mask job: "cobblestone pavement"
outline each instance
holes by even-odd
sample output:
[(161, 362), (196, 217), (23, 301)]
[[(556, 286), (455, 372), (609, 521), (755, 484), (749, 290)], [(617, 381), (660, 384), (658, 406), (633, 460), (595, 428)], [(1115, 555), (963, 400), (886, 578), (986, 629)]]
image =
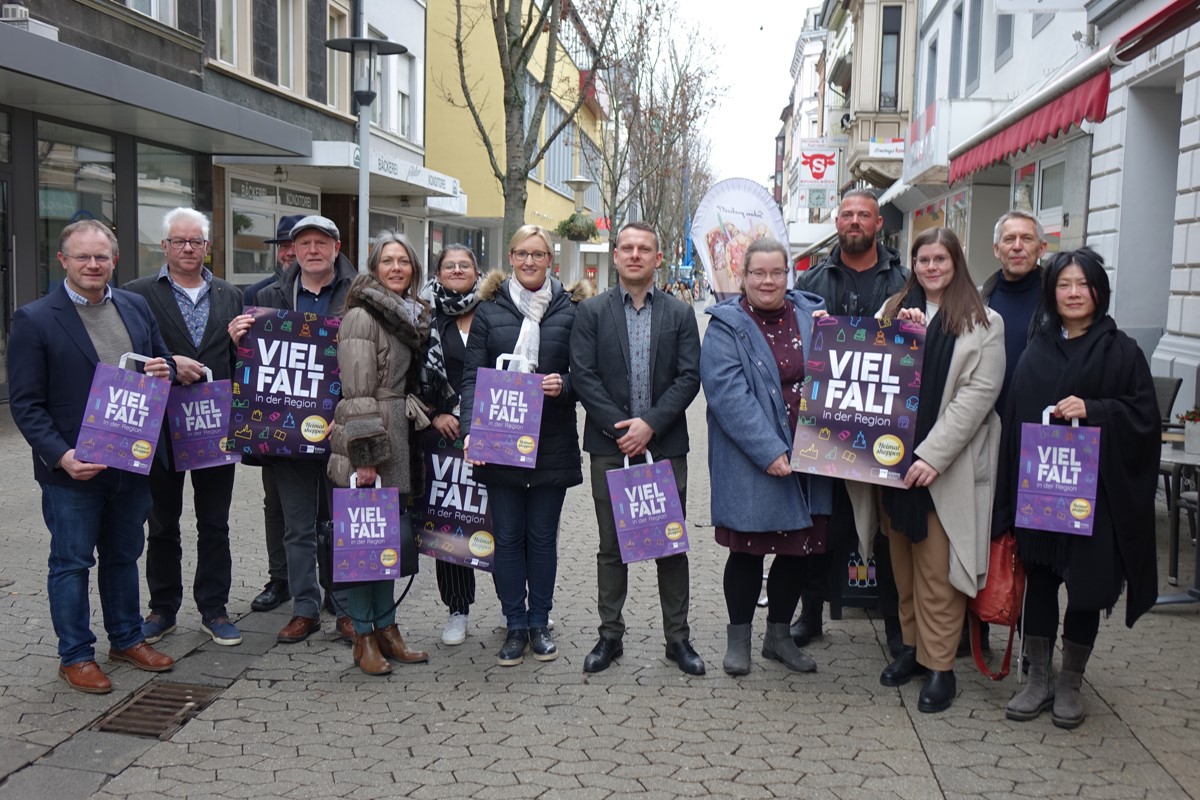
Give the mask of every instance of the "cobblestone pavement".
[[(1151, 611), (1131, 632), (1122, 625), (1123, 602), (1102, 627), (1083, 691), (1089, 719), (1076, 731), (1057, 730), (1046, 715), (1031, 723), (1008, 722), (1003, 711), (1017, 681), (988, 682), (964, 659), (957, 665), (961, 694), (950, 711), (932, 716), (916, 713), (917, 683), (891, 690), (877, 683), (886, 659), (880, 620), (851, 608), (809, 650), (820, 666), (816, 674), (798, 675), (757, 655), (750, 675), (735, 680), (721, 672), (726, 618), (720, 585), (725, 552), (713, 542), (709, 522), (703, 397), (689, 411), (694, 442), (690, 486), (693, 641), (710, 668), (706, 677), (688, 678), (664, 658), (653, 566), (632, 567), (624, 658), (603, 674), (584, 676), (581, 661), (596, 639), (593, 510), (584, 486), (569, 491), (563, 515), (555, 619), (561, 656), (556, 662), (497, 667), (499, 607), (488, 580), (481, 581), (467, 642), (452, 648), (439, 642), (445, 616), (427, 559), (400, 614), (407, 640), (432, 654), (429, 665), (400, 666), (387, 678), (369, 678), (353, 667), (348, 646), (333, 640), (329, 618), (322, 633), (298, 645), (276, 645), (274, 638), (288, 612), (250, 613), (249, 602), (266, 580), (258, 474), (240, 466), (232, 519), (236, 557), (230, 611), (246, 636), (242, 646), (218, 648), (202, 631), (189, 596), (175, 631), (159, 645), (179, 661), (173, 672), (154, 677), (125, 665), (105, 666), (116, 687), (107, 697), (77, 694), (56, 678), (57, 660), (45, 593), (47, 539), (26, 446), (0, 406), (1, 519), (0, 598), (0, 798), (235, 798), (623, 798), (727, 797), (852, 798), (1200, 798), (1200, 714), (1200, 604)], [(221, 686), (218, 699), (165, 742), (88, 730), (105, 713), (153, 679)], [(1191, 581), (1192, 548), (1184, 538), (1181, 585)], [(1159, 540), (1166, 541), (1166, 512), (1160, 503)], [(93, 629), (104, 635), (93, 595)], [(766, 614), (759, 614), (754, 639), (761, 640)], [(1160, 572), (1165, 586), (1165, 544), (1160, 546)]]

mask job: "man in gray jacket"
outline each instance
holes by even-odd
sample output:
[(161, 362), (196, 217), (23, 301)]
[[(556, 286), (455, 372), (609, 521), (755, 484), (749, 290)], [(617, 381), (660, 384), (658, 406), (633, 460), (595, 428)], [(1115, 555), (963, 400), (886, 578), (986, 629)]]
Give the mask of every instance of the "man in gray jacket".
[[(570, 345), (572, 388), (586, 411), (583, 445), (590, 455), (592, 492), (600, 537), (597, 558), (599, 641), (584, 660), (584, 672), (601, 672), (623, 653), (624, 621), (622, 611), (627, 592), (628, 567), (621, 559), (606, 477), (607, 471), (623, 467), (625, 458), (641, 460), (648, 451), (655, 460), (670, 458), (681, 502), (686, 509), (688, 435), (685, 411), (698, 392), (700, 343), (695, 315), (690, 305), (654, 289), (656, 269), (663, 260), (655, 230), (642, 222), (631, 222), (619, 230), (613, 256), (619, 278), (618, 286), (582, 303), (577, 310)], [(687, 553), (656, 559), (667, 658), (675, 662), (684, 673), (699, 675), (705, 673), (705, 665), (690, 643), (688, 613), (690, 601), (689, 572)]]

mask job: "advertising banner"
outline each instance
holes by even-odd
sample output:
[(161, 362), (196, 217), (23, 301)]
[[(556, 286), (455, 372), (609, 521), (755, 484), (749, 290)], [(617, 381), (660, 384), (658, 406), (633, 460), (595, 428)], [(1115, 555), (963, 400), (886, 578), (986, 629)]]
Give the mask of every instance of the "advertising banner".
[(477, 373), (470, 433), (469, 454), (472, 459), (492, 464), (532, 468), (536, 467), (537, 451), (544, 398), (542, 386), (543, 374), (480, 367)]
[(264, 456), (285, 456), (295, 458), (323, 458), (329, 454), (328, 432), (341, 389), (337, 363), (337, 347), (340, 317), (249, 306), (245, 311), (255, 317), (255, 322), (238, 347), (232, 390), (232, 437), (242, 453)]
[[(96, 368), (75, 450), (75, 457), (79, 460), (144, 475), (149, 474), (161, 431), (170, 385), (168, 380), (109, 364), (99, 363)], [(122, 356), (121, 363), (147, 358), (128, 353)]]
[[(701, 200), (692, 221), (690, 237), (707, 275), (710, 286), (718, 300), (739, 294), (745, 252), (752, 241), (765, 237), (779, 241), (788, 249), (789, 239), (779, 206), (768, 192), (759, 183), (743, 178), (722, 180), (712, 186)], [(792, 277), (789, 269), (788, 287), (792, 287)]]
[(1075, 419), (1072, 426), (1049, 424), (1050, 407), (1043, 413), (1043, 424), (1022, 423), (1016, 526), (1030, 529), (1086, 536), (1092, 535), (1093, 530), (1100, 447), (1100, 427), (1080, 427)]
[(418, 551), (436, 559), (489, 572), (493, 570), (495, 543), (486, 487), (474, 480), (471, 464), (466, 460), (461, 440), (448, 440), (431, 428), (421, 435), (426, 480), (422, 495), (417, 497), (414, 505), (415, 531)]
[(806, 362), (806, 375), (792, 455), (792, 470), (824, 474), (849, 480), (903, 487), (903, 478), (912, 460), (913, 438), (919, 399), (925, 328), (909, 322), (852, 316), (828, 316), (817, 320), (811, 349)]
[(185, 386), (173, 386), (170, 391), (166, 413), (170, 434), (170, 444), (176, 471), (184, 471), (236, 463), (240, 461), (240, 450), (228, 435), (231, 421), (232, 385), (231, 380), (211, 381), (211, 371), (206, 370), (209, 380)]

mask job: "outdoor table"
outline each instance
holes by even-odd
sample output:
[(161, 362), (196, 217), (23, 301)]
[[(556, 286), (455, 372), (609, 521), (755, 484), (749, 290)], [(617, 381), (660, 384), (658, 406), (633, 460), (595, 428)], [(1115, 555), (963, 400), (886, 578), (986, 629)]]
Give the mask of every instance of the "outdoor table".
[[(1177, 582), (1180, 517), (1180, 494), (1184, 470), (1200, 468), (1200, 454), (1189, 453), (1182, 449), (1182, 442), (1163, 442), (1160, 463), (1171, 466), (1170, 492), (1168, 499), (1169, 537), (1169, 549), (1168, 580), (1173, 585)], [(1195, 560), (1191, 585), (1184, 593), (1158, 596), (1157, 605), (1187, 603), (1200, 601), (1200, 547), (1194, 547)]]

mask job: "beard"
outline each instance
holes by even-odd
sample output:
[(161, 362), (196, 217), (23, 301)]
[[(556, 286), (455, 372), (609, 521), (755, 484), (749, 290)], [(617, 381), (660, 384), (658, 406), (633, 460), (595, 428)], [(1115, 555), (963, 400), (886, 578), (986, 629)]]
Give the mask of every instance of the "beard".
[(874, 248), (875, 244), (874, 237), (861, 232), (850, 232), (839, 236), (839, 245), (843, 251), (852, 255), (856, 255), (864, 253)]

